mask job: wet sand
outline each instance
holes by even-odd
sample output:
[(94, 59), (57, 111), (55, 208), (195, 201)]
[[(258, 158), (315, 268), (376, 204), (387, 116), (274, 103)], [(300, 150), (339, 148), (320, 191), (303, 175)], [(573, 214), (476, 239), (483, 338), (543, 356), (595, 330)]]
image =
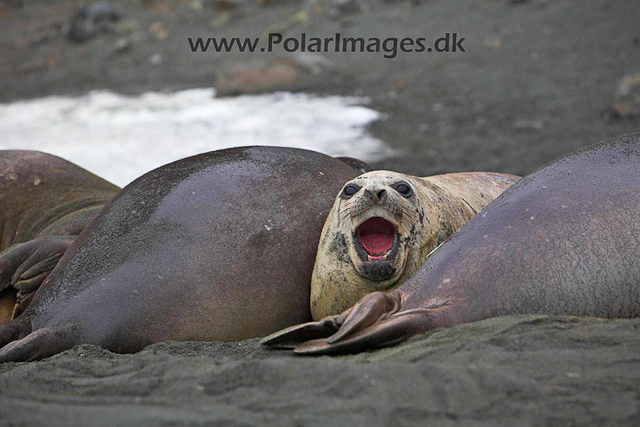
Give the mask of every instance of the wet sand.
[(169, 342), (154, 345), (135, 355), (118, 355), (86, 344), (41, 362), (0, 365), (0, 418), (10, 425), (64, 426), (69, 425), (115, 426), (122, 425), (319, 426), (514, 425), (531, 426), (564, 425), (636, 425), (640, 412), (640, 320), (616, 320), (547, 316), (509, 316), (434, 331), (398, 346), (356, 355), (314, 358), (293, 356), (288, 352), (263, 349), (256, 340), (228, 343)]

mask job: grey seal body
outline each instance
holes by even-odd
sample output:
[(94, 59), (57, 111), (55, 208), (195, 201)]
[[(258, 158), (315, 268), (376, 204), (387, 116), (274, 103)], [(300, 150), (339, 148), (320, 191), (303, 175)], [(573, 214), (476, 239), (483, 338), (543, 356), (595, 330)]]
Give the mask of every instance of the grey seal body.
[(85, 229), (38, 292), (31, 305), (17, 319), (0, 327), (0, 360), (28, 360), (49, 356), (80, 343), (92, 343), (117, 352), (134, 352), (154, 342), (170, 340), (230, 341), (265, 335), (285, 326), (309, 320), (309, 284), (319, 236), (335, 195), (344, 182), (358, 175), (351, 167), (334, 158), (310, 151), (270, 147), (250, 147), (217, 151), (183, 159), (147, 173), (123, 189), (92, 224)]
[(413, 277), (391, 293), (373, 292), (340, 315), (328, 317), (320, 321), (292, 327), (271, 336), (264, 343), (274, 346), (294, 347), (298, 353), (320, 354), (343, 351), (356, 351), (398, 343), (417, 333), (501, 315), (538, 313), (616, 318), (640, 317), (640, 168), (640, 133), (610, 139), (563, 157), (525, 177), (507, 190), (432, 254)]

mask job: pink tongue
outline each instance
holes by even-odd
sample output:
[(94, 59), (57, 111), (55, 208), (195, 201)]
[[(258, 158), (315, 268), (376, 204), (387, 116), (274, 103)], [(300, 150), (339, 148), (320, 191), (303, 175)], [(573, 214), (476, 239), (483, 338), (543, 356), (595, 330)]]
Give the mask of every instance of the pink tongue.
[(358, 233), (361, 245), (369, 255), (375, 258), (383, 258), (386, 253), (392, 248), (394, 240), (395, 230), (394, 226), (389, 222), (379, 217), (375, 217), (368, 220), (358, 227)]

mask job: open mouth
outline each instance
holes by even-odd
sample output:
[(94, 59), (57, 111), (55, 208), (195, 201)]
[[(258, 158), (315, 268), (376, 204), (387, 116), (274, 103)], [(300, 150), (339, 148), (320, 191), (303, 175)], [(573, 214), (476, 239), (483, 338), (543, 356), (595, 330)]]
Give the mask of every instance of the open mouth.
[(369, 260), (385, 260), (393, 247), (396, 239), (396, 229), (392, 223), (380, 217), (373, 217), (361, 224), (356, 231), (359, 242), (366, 253)]

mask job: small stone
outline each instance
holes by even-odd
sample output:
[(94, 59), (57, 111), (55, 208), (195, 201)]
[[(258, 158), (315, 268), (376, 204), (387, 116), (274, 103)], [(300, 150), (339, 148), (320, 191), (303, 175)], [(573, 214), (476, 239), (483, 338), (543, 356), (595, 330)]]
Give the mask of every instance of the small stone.
[(287, 59), (278, 58), (264, 65), (248, 64), (239, 66), (218, 75), (215, 82), (216, 94), (218, 97), (269, 92), (276, 90), (283, 90), (290, 89), (295, 83), (300, 76), (301, 70), (294, 60), (289, 58)]
[(107, 1), (99, 1), (89, 5), (85, 7), (88, 15), (88, 16), (97, 22), (102, 21), (116, 21), (120, 19), (120, 14), (113, 4)]
[(332, 8), (334, 12), (340, 15), (356, 13), (360, 11), (362, 7), (359, 0), (332, 0)]
[(217, 29), (226, 26), (230, 21), (232, 16), (232, 12), (222, 12), (217, 15), (211, 22), (211, 24), (210, 24), (212, 28)]
[(156, 66), (161, 64), (163, 60), (163, 58), (161, 54), (160, 53), (156, 53), (149, 58), (149, 63), (152, 65)]
[(149, 32), (157, 39), (162, 41), (167, 39), (169, 34), (162, 23), (161, 22), (157, 22), (152, 24), (149, 28)]
[(201, 12), (204, 8), (203, 1), (201, 0), (194, 0), (189, 3), (189, 7), (193, 10), (199, 12)]
[(319, 53), (305, 52), (298, 52), (292, 55), (292, 58), (299, 68), (307, 71), (312, 74), (316, 75), (328, 70), (332, 70), (334, 67), (330, 60), (325, 56)]
[(114, 45), (114, 52), (119, 53), (123, 53), (130, 50), (132, 45), (131, 41), (127, 38), (120, 38)]
[(615, 99), (612, 108), (616, 115), (622, 118), (626, 118), (640, 115), (640, 72), (623, 76), (618, 85), (615, 95)]
[(76, 43), (84, 43), (100, 32), (109, 31), (113, 28), (113, 23), (120, 19), (120, 14), (112, 4), (105, 1), (94, 3), (90, 5), (82, 5), (75, 8), (72, 13), (67, 34), (69, 40)]
[(120, 34), (128, 34), (137, 31), (139, 28), (139, 24), (134, 20), (121, 20), (114, 24), (113, 28), (115, 33)]
[(231, 11), (235, 9), (239, 6), (240, 2), (239, 0), (213, 0), (212, 5), (214, 10), (218, 11), (219, 12), (227, 12)]
[(296, 26), (298, 25), (307, 23), (309, 19), (309, 14), (305, 11), (299, 11), (291, 16), (289, 19), (289, 22), (291, 26)]
[(544, 127), (544, 123), (542, 120), (532, 119), (516, 119), (513, 124), (513, 128), (518, 131), (541, 131)]
[(496, 36), (492, 37), (487, 37), (484, 42), (484, 45), (489, 48), (493, 50), (499, 50), (502, 46), (502, 42), (500, 38)]

